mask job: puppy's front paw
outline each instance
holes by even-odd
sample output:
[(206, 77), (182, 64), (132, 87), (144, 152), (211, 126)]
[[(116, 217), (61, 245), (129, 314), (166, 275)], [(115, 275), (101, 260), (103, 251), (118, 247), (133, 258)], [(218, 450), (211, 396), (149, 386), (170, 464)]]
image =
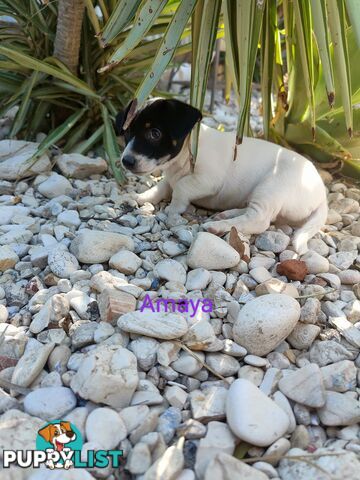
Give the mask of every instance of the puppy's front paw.
[(212, 221), (207, 223), (215, 223), (215, 221), (217, 221), (222, 220), (227, 218), (226, 214), (225, 212), (221, 212), (216, 214), (211, 217)]
[(140, 195), (135, 192), (129, 192), (131, 193), (126, 193), (119, 196), (118, 204), (126, 204), (131, 206), (129, 207), (134, 207), (134, 208), (138, 206), (138, 202), (137, 197)]
[(47, 467), (48, 468), (52, 470), (54, 470), (55, 469), (55, 465), (53, 460), (48, 460), (45, 464)]
[(212, 222), (207, 222), (204, 224), (202, 226), (204, 230), (210, 233), (220, 236), (230, 231), (231, 227), (226, 221), (216, 221)]
[(136, 193), (133, 198), (137, 202), (139, 206), (143, 206), (146, 203), (152, 203), (151, 198), (150, 200), (149, 196), (144, 193), (142, 194), (138, 194)]
[(69, 469), (74, 466), (74, 464), (72, 460), (66, 460), (64, 464), (64, 469), (68, 470)]

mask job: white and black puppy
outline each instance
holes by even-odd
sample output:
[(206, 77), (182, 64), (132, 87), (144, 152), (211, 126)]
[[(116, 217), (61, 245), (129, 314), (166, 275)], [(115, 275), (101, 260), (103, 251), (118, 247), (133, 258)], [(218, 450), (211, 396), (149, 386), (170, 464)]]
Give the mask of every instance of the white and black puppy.
[(204, 230), (220, 235), (230, 230), (232, 226), (244, 234), (258, 234), (264, 232), (272, 222), (291, 225), (296, 228), (292, 244), (299, 254), (306, 253), (308, 240), (316, 234), (325, 223), (328, 209), (324, 184), (314, 165), (300, 154), (273, 143), (258, 139), (245, 137), (237, 148), (234, 161), (235, 133), (224, 133), (201, 124), (196, 163), (192, 170), (189, 143), (191, 130), (202, 117), (200, 111), (180, 101), (156, 98), (149, 101), (136, 113), (127, 129), (122, 129), (131, 105), (116, 118), (118, 134), (124, 137), (125, 148), (121, 158), (123, 165), (134, 174), (146, 174), (161, 169), (165, 176), (156, 186), (134, 197), (140, 205), (148, 202), (156, 204), (165, 199), (172, 199), (167, 209), (169, 223), (176, 223), (176, 218), (187, 210), (190, 203), (203, 208), (222, 211), (217, 217), (222, 220), (208, 222), (203, 225)]

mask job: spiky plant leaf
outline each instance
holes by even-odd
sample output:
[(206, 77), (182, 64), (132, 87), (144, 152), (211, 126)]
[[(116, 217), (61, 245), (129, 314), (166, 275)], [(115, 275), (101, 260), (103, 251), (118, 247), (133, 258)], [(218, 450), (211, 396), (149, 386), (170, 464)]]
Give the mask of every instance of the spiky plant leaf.
[[(237, 0), (236, 5), (237, 50), (238, 56), (237, 61), (239, 65), (239, 84), (238, 88), (240, 99), (239, 112), (239, 116), (237, 128), (237, 143), (241, 142), (245, 129), (248, 133), (249, 114), (251, 95), (251, 88), (254, 72), (260, 36), (262, 22), (265, 5), (265, 0), (261, 0), (254, 2), (244, 2), (241, 0)], [(235, 33), (230, 34), (235, 36)]]
[(121, 156), (114, 129), (113, 124), (110, 119), (108, 111), (105, 106), (102, 106), (102, 111), (104, 126), (103, 134), (104, 138), (104, 145), (105, 149), (113, 174), (115, 178), (120, 184), (124, 183), (125, 179), (124, 175), (121, 168), (120, 161)]
[(166, 30), (152, 65), (146, 75), (144, 80), (139, 87), (135, 94), (137, 101), (138, 108), (141, 107), (148, 96), (152, 91), (154, 89), (172, 58), (174, 54), (183, 32), (189, 20), (197, 0), (188, 0), (185, 2), (181, 2)]
[(105, 70), (111, 68), (122, 60), (137, 46), (144, 36), (149, 30), (165, 5), (167, 0), (145, 0), (136, 15), (133, 26), (131, 29), (124, 42), (122, 42), (111, 56), (106, 67), (100, 69), (100, 72), (107, 71)]
[[(192, 32), (193, 36), (192, 49), (192, 60), (191, 82), (190, 101), (192, 105), (202, 111), (204, 102), (213, 50), (219, 27), (219, 18), (221, 3), (219, 0), (202, 0), (197, 4), (193, 19)], [(191, 141), (191, 152), (194, 159), (196, 159), (199, 130), (199, 125), (197, 124), (192, 132)]]
[(351, 20), (351, 24), (354, 30), (356, 36), (357, 42), (358, 47), (360, 48), (360, 5), (359, 0), (345, 0), (346, 6), (347, 11)]
[(323, 73), (325, 81), (329, 104), (332, 107), (335, 101), (335, 90), (333, 68), (330, 53), (330, 41), (328, 31), (328, 24), (325, 0), (311, 0), (311, 6), (313, 22), (313, 27), (321, 60)]
[(341, 80), (341, 95), (346, 121), (346, 125), (349, 135), (352, 136), (353, 126), (353, 118), (351, 98), (351, 81), (350, 70), (346, 32), (346, 25), (344, 5), (343, 0), (327, 0), (326, 6), (327, 4), (330, 31), (334, 49), (334, 56), (337, 74)]
[(141, 0), (119, 0), (116, 5), (104, 27), (101, 33), (101, 39), (103, 46), (105, 46), (112, 42), (125, 26), (127, 26), (133, 17), (141, 2)]

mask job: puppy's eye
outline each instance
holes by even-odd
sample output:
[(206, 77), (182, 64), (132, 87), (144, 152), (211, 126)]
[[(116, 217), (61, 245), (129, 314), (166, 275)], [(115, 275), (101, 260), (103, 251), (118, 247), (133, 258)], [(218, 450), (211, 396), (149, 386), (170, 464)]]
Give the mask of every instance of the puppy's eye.
[(146, 133), (146, 138), (151, 141), (159, 141), (162, 135), (161, 131), (159, 129), (155, 128), (150, 128)]

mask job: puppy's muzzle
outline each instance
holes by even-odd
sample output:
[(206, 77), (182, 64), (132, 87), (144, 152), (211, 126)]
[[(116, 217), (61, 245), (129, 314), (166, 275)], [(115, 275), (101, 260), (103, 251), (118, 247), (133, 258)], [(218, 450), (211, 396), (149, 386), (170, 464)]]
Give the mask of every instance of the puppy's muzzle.
[(130, 169), (128, 170), (133, 170), (135, 166), (136, 160), (132, 155), (127, 155), (122, 158), (122, 162), (125, 168)]

